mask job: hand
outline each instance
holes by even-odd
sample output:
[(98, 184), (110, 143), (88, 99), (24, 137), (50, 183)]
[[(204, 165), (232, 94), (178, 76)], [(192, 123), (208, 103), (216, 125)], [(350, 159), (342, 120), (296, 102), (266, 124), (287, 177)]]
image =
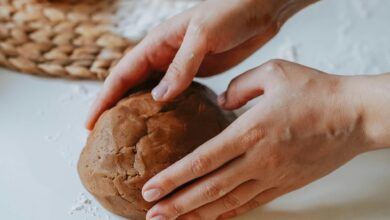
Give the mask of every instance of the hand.
[(174, 17), (159, 26), (125, 56), (112, 71), (106, 82), (102, 91), (92, 108), (86, 125), (88, 129), (92, 129), (98, 117), (121, 98), (128, 89), (151, 77), (162, 78), (158, 73), (167, 71), (161, 82), (152, 92), (155, 99), (159, 101), (164, 101), (174, 98), (189, 86), (195, 75), (202, 76), (208, 76), (222, 72), (238, 64), (275, 35), (283, 22), (294, 13), (315, 0), (224, 0), (222, 4), (221, 0), (208, 0), (196, 7)]
[[(147, 213), (147, 219), (205, 219), (226, 218), (241, 214), (266, 203), (286, 193), (290, 192), (326, 175), (351, 159), (358, 154), (369, 149), (372, 144), (366, 134), (362, 106), (358, 95), (359, 88), (353, 88), (350, 84), (352, 78), (326, 74), (300, 65), (276, 59), (239, 76), (231, 82), (226, 92), (220, 98), (220, 104), (227, 109), (236, 109), (260, 94), (259, 103), (245, 113), (219, 135), (202, 145), (193, 152), (149, 180), (143, 187), (143, 195), (146, 201), (155, 201), (163, 198)], [(155, 218), (161, 215), (165, 218)]]

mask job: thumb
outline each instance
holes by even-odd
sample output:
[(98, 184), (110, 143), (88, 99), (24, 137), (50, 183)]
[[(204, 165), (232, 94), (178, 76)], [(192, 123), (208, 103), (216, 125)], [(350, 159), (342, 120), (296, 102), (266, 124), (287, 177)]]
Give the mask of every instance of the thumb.
[(256, 68), (250, 70), (238, 76), (231, 81), (226, 91), (219, 96), (218, 101), (223, 108), (231, 110), (239, 108), (244, 105), (250, 100), (263, 94), (268, 83), (273, 78), (272, 74), (275, 70), (276, 66), (279, 61), (270, 61)]
[(178, 51), (175, 57), (169, 67), (166, 73), (160, 83), (154, 88), (152, 92), (153, 98), (157, 101), (167, 101), (173, 99), (186, 89), (190, 85), (198, 70), (207, 52), (207, 44), (206, 35), (193, 25), (190, 25), (184, 37), (183, 42)]

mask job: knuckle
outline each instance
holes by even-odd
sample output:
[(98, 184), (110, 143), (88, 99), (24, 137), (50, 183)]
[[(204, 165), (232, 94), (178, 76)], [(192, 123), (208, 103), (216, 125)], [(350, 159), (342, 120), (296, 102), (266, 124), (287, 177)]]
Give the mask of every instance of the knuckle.
[(214, 200), (218, 198), (222, 195), (222, 187), (217, 184), (213, 182), (207, 182), (203, 188), (203, 197), (207, 200), (205, 201), (210, 201)]
[(191, 161), (191, 171), (194, 175), (199, 176), (204, 174), (208, 172), (208, 171), (211, 167), (211, 160), (206, 156), (200, 155), (196, 155)]
[(246, 131), (245, 135), (240, 139), (241, 146), (243, 146), (245, 150), (253, 147), (261, 140), (266, 136), (266, 131), (264, 127), (265, 126), (257, 126), (255, 127), (250, 129)]
[(160, 182), (161, 186), (162, 189), (166, 191), (171, 191), (169, 190), (174, 189), (178, 186), (177, 185), (173, 179), (170, 178), (172, 177), (162, 177), (159, 182)]
[(282, 82), (287, 82), (288, 80), (288, 73), (286, 70), (286, 65), (289, 63), (286, 61), (277, 59), (273, 59), (268, 61), (259, 67), (259, 69), (264, 78), (265, 78), (269, 79), (275, 83), (283, 83), (283, 84), (280, 85), (284, 85), (284, 83)]
[(227, 195), (223, 198), (223, 205), (226, 210), (230, 210), (240, 206), (241, 204), (241, 200), (236, 196), (232, 193)]
[(191, 22), (190, 26), (192, 33), (197, 35), (199, 37), (203, 38), (207, 36), (209, 32), (209, 28), (207, 24), (204, 20), (203, 18), (199, 18), (195, 17)]
[(210, 28), (203, 20), (199, 19), (194, 19), (190, 25), (189, 27), (190, 29), (190, 33), (198, 38), (197, 39), (197, 40), (199, 48), (203, 48), (206, 49), (211, 40), (210, 32)]
[(174, 216), (178, 216), (183, 214), (184, 213), (184, 209), (183, 206), (182, 206), (178, 204), (174, 203), (172, 206), (172, 210), (174, 214)]
[(265, 71), (265, 73), (267, 73), (271, 74), (283, 72), (283, 66), (285, 61), (277, 59), (273, 59), (268, 61), (264, 64), (263, 63), (263, 67)]
[(184, 214), (184, 207), (174, 202), (170, 202), (170, 203), (163, 204), (160, 210), (168, 216), (173, 217), (171, 218), (176, 218), (181, 215)]
[(171, 80), (177, 81), (181, 79), (179, 78), (182, 78), (183, 72), (180, 64), (175, 60), (170, 64), (168, 71), (166, 71), (170, 74), (166, 76)]

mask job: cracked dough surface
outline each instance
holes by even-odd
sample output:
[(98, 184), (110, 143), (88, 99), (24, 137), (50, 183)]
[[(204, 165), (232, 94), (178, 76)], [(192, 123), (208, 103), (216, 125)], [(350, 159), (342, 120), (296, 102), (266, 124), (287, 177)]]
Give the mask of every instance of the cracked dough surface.
[(142, 88), (138, 88), (136, 92), (123, 99), (114, 107), (103, 114), (98, 121), (94, 129), (89, 136), (87, 143), (80, 156), (78, 167), (80, 177), (87, 190), (107, 209), (114, 213), (134, 220), (145, 219), (146, 212), (153, 204), (147, 202), (142, 199), (141, 190), (144, 183), (154, 175), (189, 153), (200, 145), (218, 134), (234, 119), (234, 115), (222, 111), (215, 103), (216, 96), (212, 91), (197, 83), (193, 83), (185, 92), (174, 101), (167, 103), (155, 102), (150, 95), (151, 85)]

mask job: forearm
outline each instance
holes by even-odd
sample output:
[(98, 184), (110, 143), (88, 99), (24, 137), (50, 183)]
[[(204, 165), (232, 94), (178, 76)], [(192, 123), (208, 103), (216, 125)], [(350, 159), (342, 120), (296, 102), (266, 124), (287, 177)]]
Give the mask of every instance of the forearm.
[(371, 146), (368, 146), (368, 150), (373, 150), (381, 148), (390, 147), (390, 72), (385, 74), (370, 76), (360, 76), (350, 77), (347, 79), (347, 83), (350, 93), (350, 97), (354, 102), (361, 113), (361, 118), (366, 136), (367, 139)]

